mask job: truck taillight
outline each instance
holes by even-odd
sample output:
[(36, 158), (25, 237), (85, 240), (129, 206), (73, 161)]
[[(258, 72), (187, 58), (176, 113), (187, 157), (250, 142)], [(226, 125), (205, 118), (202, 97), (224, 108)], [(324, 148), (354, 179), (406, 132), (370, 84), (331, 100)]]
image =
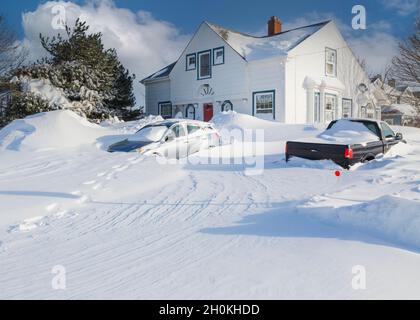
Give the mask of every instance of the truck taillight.
[(285, 148), (285, 154), (288, 154), (288, 143), (286, 143)]
[(353, 150), (351, 148), (347, 147), (345, 150), (344, 157), (348, 159), (352, 159), (353, 157)]

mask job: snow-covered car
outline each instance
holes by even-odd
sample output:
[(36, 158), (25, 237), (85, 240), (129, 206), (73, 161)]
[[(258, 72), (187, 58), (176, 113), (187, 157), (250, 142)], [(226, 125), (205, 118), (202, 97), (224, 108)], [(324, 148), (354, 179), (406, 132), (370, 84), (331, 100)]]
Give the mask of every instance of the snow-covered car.
[(145, 126), (129, 138), (114, 144), (108, 148), (108, 152), (137, 152), (146, 155), (158, 155), (170, 158), (182, 158), (208, 148), (219, 146), (221, 141), (219, 133), (212, 124), (200, 121), (180, 119), (171, 119), (158, 122)]

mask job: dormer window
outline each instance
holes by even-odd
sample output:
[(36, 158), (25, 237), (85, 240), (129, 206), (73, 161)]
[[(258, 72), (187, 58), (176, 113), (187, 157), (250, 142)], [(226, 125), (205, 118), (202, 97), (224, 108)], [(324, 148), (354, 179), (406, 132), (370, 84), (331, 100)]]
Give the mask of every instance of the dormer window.
[(326, 74), (327, 76), (336, 77), (337, 75), (337, 51), (333, 49), (327, 48), (326, 49)]

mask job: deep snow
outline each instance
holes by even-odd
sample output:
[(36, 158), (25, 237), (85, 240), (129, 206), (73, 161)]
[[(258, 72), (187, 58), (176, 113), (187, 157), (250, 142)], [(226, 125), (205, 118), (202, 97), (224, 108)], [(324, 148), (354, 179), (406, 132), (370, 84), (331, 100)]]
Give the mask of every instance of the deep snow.
[[(102, 127), (90, 124), (68, 111), (57, 111), (17, 121), (0, 131), (0, 298), (159, 298), (164, 299), (203, 298), (255, 298), (259, 299), (288, 298), (420, 298), (420, 209), (420, 130), (411, 128), (398, 128), (410, 144), (397, 146), (390, 153), (371, 163), (358, 166), (336, 178), (334, 172), (341, 169), (331, 162), (312, 162), (296, 159), (287, 165), (284, 161), (284, 145), (286, 140), (306, 138), (320, 134), (325, 128), (302, 125), (287, 125), (264, 121), (232, 112), (217, 115), (215, 122), (220, 129), (260, 129), (264, 131), (264, 171), (257, 175), (247, 175), (243, 163), (191, 164), (215, 156), (230, 157), (233, 149), (242, 147), (238, 144), (232, 146), (226, 145), (191, 157), (190, 162), (171, 164), (152, 157), (146, 158), (137, 154), (110, 154), (103, 151), (107, 144), (130, 135), (147, 123), (159, 120), (153, 117), (137, 123), (108, 123)], [(352, 268), (358, 265), (366, 267), (367, 289), (358, 291), (352, 288)], [(66, 267), (66, 290), (52, 290), (53, 267), (58, 265)], [(245, 152), (250, 152), (248, 140)]]

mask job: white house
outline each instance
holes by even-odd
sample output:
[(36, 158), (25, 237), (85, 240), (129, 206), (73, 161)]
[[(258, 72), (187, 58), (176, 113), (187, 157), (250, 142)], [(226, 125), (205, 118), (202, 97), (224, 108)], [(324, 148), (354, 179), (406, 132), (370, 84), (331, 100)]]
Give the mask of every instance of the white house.
[(146, 99), (146, 113), (151, 114), (159, 114), (165, 117), (172, 117), (181, 112), (184, 117), (207, 121), (211, 119), (214, 113), (221, 111), (232, 110), (265, 119), (288, 123), (299, 123), (328, 122), (334, 119), (345, 117), (355, 117), (380, 118), (380, 110), (376, 105), (376, 99), (370, 92), (370, 80), (342, 36), (333, 20), (283, 31), (279, 18), (273, 17), (268, 21), (268, 35), (257, 37), (228, 29), (207, 22), (203, 22), (177, 61), (141, 81), (145, 85)]

